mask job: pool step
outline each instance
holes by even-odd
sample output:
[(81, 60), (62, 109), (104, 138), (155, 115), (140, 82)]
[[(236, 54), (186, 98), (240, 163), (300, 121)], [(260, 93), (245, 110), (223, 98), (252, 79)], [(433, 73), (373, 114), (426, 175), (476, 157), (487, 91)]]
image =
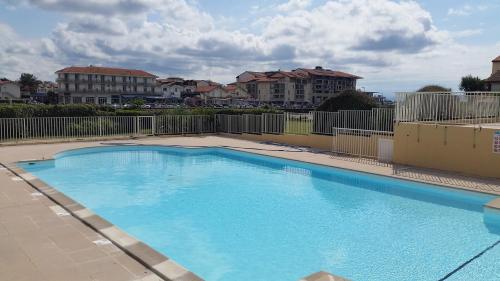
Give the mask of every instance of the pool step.
[(326, 272), (322, 271), (321, 271), (319, 272), (318, 272), (303, 278), (304, 279), (298, 280), (301, 281), (351, 281), (342, 277), (336, 276)]

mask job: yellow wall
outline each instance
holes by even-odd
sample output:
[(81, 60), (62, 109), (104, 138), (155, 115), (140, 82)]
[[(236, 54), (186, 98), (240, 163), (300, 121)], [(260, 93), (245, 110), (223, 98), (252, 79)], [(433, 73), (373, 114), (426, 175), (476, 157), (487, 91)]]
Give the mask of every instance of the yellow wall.
[(391, 137), (378, 136), (374, 135), (370, 137), (359, 137), (343, 135), (336, 139), (336, 137), (324, 135), (284, 135), (264, 134), (260, 135), (248, 134), (223, 134), (228, 136), (238, 138), (255, 141), (268, 142), (273, 142), (291, 145), (310, 147), (327, 151), (331, 151), (333, 141), (336, 141), (337, 147), (337, 151), (354, 154), (362, 153), (363, 155), (375, 157), (377, 155), (378, 141), (381, 138), (389, 138)]
[(493, 136), (495, 132), (500, 130), (459, 126), (430, 125), (410, 123), (400, 123), (395, 126), (394, 147), (394, 162), (396, 163), (420, 167), (459, 172), (472, 175), (500, 178), (500, 154), (493, 154)]
[(242, 135), (234, 134), (222, 134), (232, 137), (255, 141), (261, 141), (281, 143), (286, 144), (300, 146), (306, 146), (323, 150), (330, 151), (332, 144), (332, 136), (318, 135), (284, 135), (264, 134), (260, 135), (248, 134), (240, 134)]

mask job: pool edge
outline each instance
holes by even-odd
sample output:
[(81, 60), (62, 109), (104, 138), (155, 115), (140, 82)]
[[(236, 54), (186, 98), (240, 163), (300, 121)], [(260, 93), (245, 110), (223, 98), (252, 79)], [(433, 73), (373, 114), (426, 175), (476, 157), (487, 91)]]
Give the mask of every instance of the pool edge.
[(130, 256), (163, 279), (169, 281), (205, 281), (193, 272), (188, 270), (168, 257), (157, 251), (145, 243), (131, 236), (113, 224), (93, 212), (43, 181), (32, 174), (27, 172), (22, 168), (13, 163), (8, 164), (0, 163), (4, 167), (32, 187), (60, 206), (77, 219), (107, 239), (125, 253)]

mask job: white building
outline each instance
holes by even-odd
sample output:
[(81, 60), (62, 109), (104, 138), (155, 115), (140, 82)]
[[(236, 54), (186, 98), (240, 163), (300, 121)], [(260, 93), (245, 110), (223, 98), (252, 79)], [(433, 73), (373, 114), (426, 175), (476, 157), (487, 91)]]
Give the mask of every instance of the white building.
[(0, 99), (5, 99), (9, 100), (16, 99), (21, 99), (21, 93), (19, 84), (16, 83), (11, 81), (0, 81)]
[(94, 104), (121, 104), (128, 100), (135, 98), (142, 98), (146, 99), (149, 97), (156, 98), (162, 94), (156, 92), (156, 76), (150, 73), (140, 70), (92, 66), (84, 67), (78, 67), (74, 66), (62, 69), (56, 72), (57, 76), (59, 101), (65, 104), (77, 104), (81, 103)]

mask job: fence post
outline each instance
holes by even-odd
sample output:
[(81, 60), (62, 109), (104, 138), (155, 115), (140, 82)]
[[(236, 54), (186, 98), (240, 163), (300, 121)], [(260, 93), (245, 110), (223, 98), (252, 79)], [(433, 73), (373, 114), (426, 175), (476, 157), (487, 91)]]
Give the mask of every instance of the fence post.
[(102, 133), (102, 117), (100, 116), (98, 116), (98, 121), (99, 131), (99, 135), (101, 138), (103, 134)]
[(139, 127), (138, 129), (139, 125), (139, 116), (135, 116), (134, 119), (134, 135), (138, 136), (139, 132), (138, 131)]
[(153, 115), (151, 119), (152, 133), (153, 136), (156, 135), (156, 116)]

